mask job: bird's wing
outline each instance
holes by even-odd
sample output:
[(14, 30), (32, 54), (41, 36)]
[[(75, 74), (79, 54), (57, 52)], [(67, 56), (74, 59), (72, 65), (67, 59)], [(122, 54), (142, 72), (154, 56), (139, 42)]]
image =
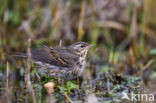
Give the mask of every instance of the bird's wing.
[[(56, 58), (59, 60), (64, 64), (70, 66), (71, 67), (75, 65), (75, 62), (76, 64), (78, 60), (78, 56), (73, 53), (71, 49), (65, 48), (61, 48), (63, 47), (59, 48), (61, 47), (57, 48), (55, 48), (54, 51), (51, 52), (51, 54), (52, 56), (56, 54), (57, 56), (58, 54), (60, 58)], [(53, 52), (57, 52), (58, 53), (53, 53)]]
[(31, 53), (32, 55), (32, 59), (36, 61), (40, 61), (46, 63), (57, 66), (68, 67), (73, 67), (78, 59), (79, 58), (67, 49), (65, 48), (60, 47), (62, 48), (55, 48), (44, 46), (42, 44), (42, 48), (40, 49), (32, 49)]

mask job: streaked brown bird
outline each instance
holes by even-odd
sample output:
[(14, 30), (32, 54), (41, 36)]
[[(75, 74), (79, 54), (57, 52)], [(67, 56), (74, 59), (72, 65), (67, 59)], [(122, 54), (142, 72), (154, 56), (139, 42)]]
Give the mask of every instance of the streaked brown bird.
[[(82, 73), (85, 68), (86, 64), (86, 56), (89, 49), (89, 48), (93, 46), (85, 42), (77, 42), (69, 46), (54, 47), (50, 47), (43, 45), (42, 46), (40, 49), (32, 49), (31, 52), (31, 61), (38, 65), (38, 68), (42, 70), (47, 74), (50, 76), (55, 77), (53, 78), (58, 78), (58, 77), (66, 79), (72, 79), (76, 77), (81, 76)], [(10, 53), (15, 56), (19, 56), (27, 58), (27, 54), (25, 53)]]

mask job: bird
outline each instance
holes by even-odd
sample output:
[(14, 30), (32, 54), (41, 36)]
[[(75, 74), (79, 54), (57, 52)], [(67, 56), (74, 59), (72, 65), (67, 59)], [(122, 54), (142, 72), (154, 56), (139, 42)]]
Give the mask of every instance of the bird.
[[(85, 69), (86, 65), (86, 58), (88, 51), (93, 45), (90, 44), (85, 42), (77, 42), (68, 46), (50, 47), (52, 46), (41, 45), (41, 48), (32, 48), (31, 51), (31, 61), (35, 63), (34, 64), (38, 65), (36, 67), (41, 70), (46, 74), (54, 78), (58, 78), (71, 79), (81, 76), (84, 69)], [(18, 56), (26, 58), (29, 56), (25, 53), (10, 53), (11, 55)]]

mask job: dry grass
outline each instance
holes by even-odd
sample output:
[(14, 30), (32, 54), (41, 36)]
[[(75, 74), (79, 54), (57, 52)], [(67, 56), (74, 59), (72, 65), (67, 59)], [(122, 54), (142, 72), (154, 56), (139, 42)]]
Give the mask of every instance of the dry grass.
[[(70, 0), (42, 0), (38, 1), (34, 0), (29, 1), (25, 0), (1, 0), (0, 3), (0, 98), (0, 102), (6, 102), (29, 103), (27, 102), (39, 103), (51, 101), (64, 102), (62, 101), (73, 102), (96, 101), (117, 102), (122, 101), (120, 97), (117, 94), (123, 91), (132, 91), (136, 92), (141, 91), (141, 92), (149, 90), (148, 93), (155, 93), (155, 88), (151, 88), (156, 85), (155, 81), (156, 51), (155, 44), (156, 46), (156, 25), (155, 0), (82, 0), (78, 1)], [(31, 48), (40, 48), (39, 44), (46, 44), (52, 46), (62, 46), (74, 43), (77, 41), (83, 41), (96, 45), (89, 52), (87, 59), (88, 62), (86, 70), (83, 80), (76, 81), (78, 80), (67, 81), (69, 84), (70, 94), (67, 93), (67, 87), (65, 87), (65, 83), (46, 76), (42, 76), (36, 69), (30, 61), (31, 55)], [(56, 81), (56, 86), (53, 94), (48, 95), (46, 89), (44, 88), (44, 84), (52, 80)], [(12, 57), (5, 54), (12, 52), (26, 52), (27, 50), (28, 57), (26, 61), (20, 58)], [(141, 87), (138, 89), (132, 87), (134, 87)], [(149, 87), (144, 84), (149, 84)]]

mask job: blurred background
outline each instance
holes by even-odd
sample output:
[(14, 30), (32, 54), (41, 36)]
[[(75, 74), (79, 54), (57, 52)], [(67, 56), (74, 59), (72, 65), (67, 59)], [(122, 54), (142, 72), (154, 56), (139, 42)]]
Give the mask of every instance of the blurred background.
[[(71, 44), (78, 41), (83, 41), (87, 42), (91, 44), (95, 44), (95, 47), (90, 50), (87, 58), (89, 65), (87, 68), (92, 79), (93, 80), (99, 79), (99, 76), (107, 77), (107, 74), (111, 75), (110, 80), (113, 84), (114, 88), (114, 81), (119, 81), (115, 84), (116, 88), (120, 88), (122, 84), (118, 83), (121, 81), (127, 76), (131, 78), (130, 80), (134, 81), (138, 77), (141, 83), (142, 81), (143, 88), (147, 88), (146, 85), (152, 84), (153, 87), (148, 86), (148, 93), (152, 91), (156, 91), (155, 84), (149, 83), (151, 81), (155, 81), (156, 63), (156, 0), (0, 0), (0, 94), (1, 98), (9, 98), (8, 100), (12, 101), (17, 102), (25, 101), (26, 103), (31, 101), (27, 92), (28, 91), (24, 92), (26, 88), (24, 82), (25, 64), (22, 59), (12, 57), (8, 57), (6, 54), (10, 52), (26, 52), (28, 45), (28, 39), (31, 38), (32, 42), (31, 48), (39, 48), (41, 44), (46, 44), (50, 46), (58, 46), (61, 40), (63, 46)], [(34, 77), (35, 73), (32, 68), (31, 76), (33, 76), (32, 81), (33, 87), (38, 88), (36, 95), (41, 98), (38, 100), (40, 103), (44, 101), (42, 95), (46, 95), (43, 89), (43, 84), (47, 79), (42, 80), (38, 80)], [(7, 63), (8, 61), (9, 73), (9, 85), (11, 93), (7, 93), (3, 91), (5, 91), (7, 76), (6, 67), (7, 69)], [(72, 100), (84, 100), (81, 98), (73, 95)], [(64, 101), (66, 99), (58, 97), (62, 94), (57, 94), (56, 99)], [(102, 79), (102, 83), (106, 82), (107, 85), (108, 80)], [(96, 90), (100, 90), (106, 91), (100, 87)], [(6, 102), (6, 99), (1, 99), (1, 101)], [(106, 95), (105, 97), (110, 97), (113, 95)], [(105, 87), (105, 84), (101, 84)], [(95, 89), (95, 94), (97, 92)], [(109, 100), (113, 101), (112, 99)]]

